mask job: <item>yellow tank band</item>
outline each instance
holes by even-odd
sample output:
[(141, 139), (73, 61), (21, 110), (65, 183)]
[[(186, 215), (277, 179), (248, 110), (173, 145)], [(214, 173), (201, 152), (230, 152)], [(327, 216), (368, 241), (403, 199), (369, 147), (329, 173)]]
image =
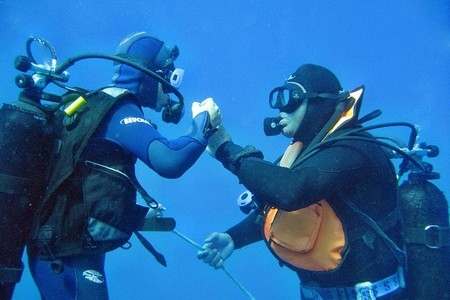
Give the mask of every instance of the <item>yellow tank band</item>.
[(87, 101), (81, 96), (79, 97), (67, 107), (64, 110), (65, 114), (70, 117), (74, 115), (80, 108), (87, 104)]

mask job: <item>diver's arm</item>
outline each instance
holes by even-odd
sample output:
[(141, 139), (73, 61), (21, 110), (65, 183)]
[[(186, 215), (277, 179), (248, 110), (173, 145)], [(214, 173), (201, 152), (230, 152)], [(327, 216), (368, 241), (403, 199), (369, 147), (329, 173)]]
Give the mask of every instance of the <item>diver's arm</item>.
[(204, 112), (195, 117), (190, 132), (182, 137), (173, 140), (169, 140), (163, 137), (150, 122), (146, 120), (141, 109), (132, 101), (124, 101), (111, 111), (107, 124), (99, 135), (104, 138), (114, 142), (137, 157), (161, 176), (168, 178), (175, 178), (179, 177), (187, 170), (191, 167), (203, 152), (206, 146), (206, 141), (203, 130), (208, 121), (208, 114)]
[(260, 220), (260, 214), (258, 210), (254, 210), (244, 219), (239, 223), (232, 227), (226, 231), (231, 237), (234, 243), (234, 248), (238, 249), (248, 245), (262, 240), (263, 238), (261, 230)]
[(186, 135), (173, 140), (168, 140), (162, 137), (157, 138), (150, 142), (147, 150), (148, 156), (148, 165), (150, 166), (160, 175), (167, 178), (177, 178), (184, 174), (197, 160), (203, 152), (205, 150), (207, 142), (204, 136), (204, 130), (208, 121), (208, 116), (207, 112), (204, 112), (193, 119), (190, 132)]
[(256, 157), (241, 157), (238, 163), (230, 163), (230, 158), (239, 146), (229, 142), (219, 148), (216, 157), (239, 178), (240, 183), (244, 184), (258, 199), (263, 199), (269, 204), (287, 211), (291, 211), (303, 208), (324, 198), (328, 198), (348, 185), (356, 182), (367, 164), (363, 154), (350, 147), (341, 147), (335, 146), (322, 150), (294, 169), (284, 168)]

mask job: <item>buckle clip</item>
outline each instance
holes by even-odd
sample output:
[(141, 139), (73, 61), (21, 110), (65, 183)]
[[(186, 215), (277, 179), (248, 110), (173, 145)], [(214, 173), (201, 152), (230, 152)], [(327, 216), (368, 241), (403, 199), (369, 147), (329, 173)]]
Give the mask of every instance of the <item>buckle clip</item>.
[(373, 283), (368, 281), (367, 282), (363, 282), (359, 283), (354, 286), (356, 293), (356, 300), (376, 300), (375, 292), (373, 287)]
[(438, 249), (444, 246), (442, 232), (443, 232), (443, 228), (441, 226), (437, 225), (429, 225), (424, 228), (425, 234), (424, 243), (428, 248), (433, 249)]

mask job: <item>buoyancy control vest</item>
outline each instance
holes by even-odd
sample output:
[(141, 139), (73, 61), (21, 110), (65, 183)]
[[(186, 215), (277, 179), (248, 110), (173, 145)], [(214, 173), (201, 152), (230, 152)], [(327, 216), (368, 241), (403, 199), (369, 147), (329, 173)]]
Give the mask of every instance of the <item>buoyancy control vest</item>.
[[(126, 178), (134, 178), (134, 167), (135, 159), (118, 146), (106, 141), (91, 142), (91, 138), (111, 108), (123, 98), (133, 96), (126, 92), (114, 97), (100, 90), (82, 96), (86, 104), (76, 112), (73, 116), (69, 117), (61, 110), (57, 115), (59, 119), (58, 124), (63, 127), (59, 130), (59, 150), (54, 156), (51, 174), (45, 197), (34, 226), (30, 253), (47, 259), (71, 255), (103, 252), (112, 250), (126, 243), (134, 231), (141, 226), (148, 209), (136, 204), (136, 190)], [(126, 176), (113, 176), (92, 167), (93, 163), (116, 170)], [(80, 95), (71, 95), (67, 101), (68, 105)]]
[[(273, 207), (269, 208), (265, 214), (264, 231), (264, 236), (273, 252), (283, 261), (296, 268), (313, 271), (326, 271), (336, 269), (341, 263), (344, 249), (346, 245), (346, 238), (341, 220), (337, 217), (335, 212), (326, 199), (322, 200), (305, 208), (289, 212)], [(289, 146), (282, 158), (279, 165), (283, 167), (289, 168), (295, 160), (302, 147), (301, 142), (297, 142)]]
[(37, 208), (42, 201), (48, 169), (48, 165), (53, 147), (54, 133), (52, 129), (50, 115), (39, 103), (25, 98), (22, 94), (20, 100), (9, 104), (3, 104), (0, 109), (0, 299), (10, 299), (14, 283), (19, 281), (23, 269), (21, 259), (31, 228), (31, 220), (35, 214)]

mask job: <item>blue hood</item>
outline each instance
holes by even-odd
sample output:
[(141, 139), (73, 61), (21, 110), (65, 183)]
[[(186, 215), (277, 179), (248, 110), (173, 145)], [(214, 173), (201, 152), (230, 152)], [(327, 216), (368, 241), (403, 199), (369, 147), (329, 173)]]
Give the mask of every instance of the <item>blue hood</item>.
[[(128, 59), (133, 62), (137, 63), (153, 71), (158, 70), (164, 61), (163, 56), (170, 52), (162, 41), (144, 32), (139, 32), (130, 35), (121, 41), (116, 51), (116, 55)], [(112, 80), (114, 87), (124, 88), (135, 94), (140, 102), (139, 104), (147, 107), (154, 108), (157, 99), (158, 81), (129, 66), (120, 64), (116, 64)]]

